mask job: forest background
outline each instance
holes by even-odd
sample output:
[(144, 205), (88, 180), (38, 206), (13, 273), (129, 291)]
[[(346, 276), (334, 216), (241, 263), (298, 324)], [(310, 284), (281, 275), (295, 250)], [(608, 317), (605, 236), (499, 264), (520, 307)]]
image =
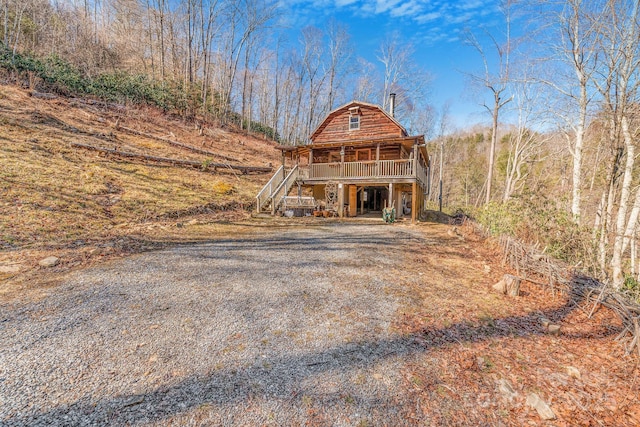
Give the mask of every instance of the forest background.
[(366, 58), (354, 43), (347, 24), (331, 16), (319, 26), (286, 27), (287, 3), (270, 0), (91, 0), (78, 1), (0, 0), (0, 62), (5, 78), (35, 89), (75, 96), (89, 96), (115, 103), (148, 104), (202, 126), (234, 126), (284, 144), (303, 144), (327, 112), (352, 99), (376, 103), (387, 109), (388, 93), (397, 93), (397, 118), (411, 134), (426, 134), (431, 158), (431, 186), (428, 204), (451, 211), (460, 209), (478, 219), (490, 232), (514, 235), (618, 288), (637, 292), (640, 267), (637, 239), (640, 210), (640, 166), (636, 160), (637, 137), (640, 131), (639, 102), (640, 29), (638, 2), (629, 0), (501, 2), (494, 7), (500, 20), (487, 26), (474, 22), (456, 35), (476, 63), (460, 70), (467, 83), (469, 97), (487, 114), (485, 123), (458, 124), (453, 119), (449, 102), (433, 103), (432, 74), (417, 57), (420, 46), (391, 30)]

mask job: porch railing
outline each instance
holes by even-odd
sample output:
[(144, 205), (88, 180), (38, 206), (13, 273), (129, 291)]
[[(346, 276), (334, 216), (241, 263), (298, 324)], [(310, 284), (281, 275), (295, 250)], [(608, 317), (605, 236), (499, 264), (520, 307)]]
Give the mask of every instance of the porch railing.
[(417, 180), (422, 184), (424, 188), (428, 188), (429, 182), (427, 172), (428, 174), (427, 169), (422, 166), (422, 165), (418, 164), (416, 175)]
[[(370, 161), (351, 162), (339, 163), (318, 163), (310, 165), (305, 171), (304, 179), (315, 180), (319, 180), (345, 178), (408, 178), (415, 177), (413, 169), (413, 160), (392, 160)], [(420, 176), (424, 173), (426, 177), (426, 172), (419, 171)], [(419, 164), (417, 169), (423, 169)]]

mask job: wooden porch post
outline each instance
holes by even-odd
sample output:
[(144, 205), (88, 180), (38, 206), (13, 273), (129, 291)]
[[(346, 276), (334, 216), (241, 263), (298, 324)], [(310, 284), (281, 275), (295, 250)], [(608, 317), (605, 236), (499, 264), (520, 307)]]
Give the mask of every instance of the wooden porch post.
[(341, 219), (344, 215), (344, 187), (342, 183), (338, 183), (338, 214)]
[(418, 145), (416, 141), (413, 146), (412, 171), (413, 180), (412, 185), (411, 215), (411, 220), (412, 224), (416, 223), (417, 216), (418, 194), (417, 176), (419, 161), (419, 154)]
[(348, 216), (351, 217), (355, 217), (357, 214), (357, 186), (355, 185), (349, 185), (349, 205)]
[(309, 165), (310, 167), (313, 163), (313, 149), (310, 149), (309, 152)]
[(380, 175), (379, 170), (380, 150), (380, 144), (379, 142), (376, 146), (376, 161), (375, 165), (376, 171), (376, 176), (378, 176)]
[(392, 206), (393, 196), (393, 183), (389, 183), (388, 198), (388, 207), (390, 207)]
[(418, 186), (416, 181), (415, 180), (412, 184), (412, 203), (411, 207), (412, 219), (412, 224), (416, 224), (417, 214), (417, 200), (419, 196), (417, 190), (418, 190)]

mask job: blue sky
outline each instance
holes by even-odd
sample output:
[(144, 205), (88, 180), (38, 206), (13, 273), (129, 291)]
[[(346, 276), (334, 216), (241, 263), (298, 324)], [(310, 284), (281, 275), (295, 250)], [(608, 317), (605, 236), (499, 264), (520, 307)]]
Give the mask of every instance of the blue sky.
[(289, 11), (284, 18), (290, 27), (299, 28), (310, 25), (322, 28), (330, 17), (348, 25), (356, 54), (376, 64), (376, 53), (383, 39), (394, 32), (399, 33), (402, 40), (412, 44), (415, 50), (415, 61), (432, 75), (431, 94), (431, 102), (438, 111), (446, 102), (450, 103), (450, 115), (455, 125), (460, 127), (479, 122), (487, 122), (489, 119), (478, 98), (468, 84), (464, 72), (480, 71), (482, 66), (481, 58), (477, 52), (462, 42), (464, 28), (472, 28), (479, 39), (482, 33), (479, 29), (486, 28), (496, 34), (500, 31), (503, 19), (496, 0), (288, 0), (283, 1), (284, 9)]

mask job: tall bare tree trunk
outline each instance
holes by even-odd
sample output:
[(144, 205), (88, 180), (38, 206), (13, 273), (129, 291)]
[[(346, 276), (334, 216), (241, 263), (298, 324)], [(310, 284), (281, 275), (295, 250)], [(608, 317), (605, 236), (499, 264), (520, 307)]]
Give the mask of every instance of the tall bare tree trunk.
[(492, 186), (495, 158), (495, 152), (497, 144), (497, 139), (499, 116), (500, 110), (514, 98), (510, 97), (504, 100), (510, 81), (510, 57), (512, 46), (510, 29), (511, 25), (511, 0), (506, 0), (500, 5), (505, 18), (506, 32), (506, 40), (503, 45), (492, 34), (487, 34), (498, 57), (497, 70), (495, 73), (491, 72), (487, 55), (483, 46), (473, 34), (469, 32), (465, 42), (477, 50), (482, 60), (484, 69), (482, 74), (470, 74), (471, 79), (477, 84), (482, 86), (490, 91), (493, 97), (491, 107), (484, 103), (483, 106), (488, 110), (492, 117), (492, 130), (489, 155), (489, 162), (485, 186), (486, 190), (485, 195), (485, 203), (489, 203), (492, 196)]
[(158, 34), (160, 42), (160, 67), (161, 81), (164, 82), (166, 78), (166, 61), (165, 56), (166, 52), (165, 43), (165, 0), (158, 0), (159, 23)]
[(582, 160), (582, 156), (584, 144), (584, 136), (586, 124), (587, 108), (588, 101), (587, 96), (587, 82), (586, 77), (580, 68), (576, 66), (576, 72), (580, 85), (579, 112), (579, 116), (575, 131), (575, 140), (572, 152), (573, 161), (572, 182), (572, 197), (571, 210), (575, 223), (580, 223), (581, 210)]
[(619, 205), (616, 221), (616, 227), (611, 264), (612, 272), (612, 279), (615, 287), (619, 289), (624, 281), (622, 264), (622, 260), (626, 227), (628, 206), (631, 193), (631, 189), (635, 159), (635, 147), (628, 131), (628, 124), (625, 116), (623, 116), (621, 124), (625, 141), (626, 157), (626, 162), (624, 172)]
[(490, 146), (486, 190), (486, 194), (485, 203), (489, 203), (491, 200), (493, 175), (495, 159), (495, 154), (497, 142), (498, 123), (500, 104), (500, 93), (494, 90), (494, 103), (492, 113), (492, 129)]
[(185, 68), (186, 76), (186, 86), (188, 87), (192, 84), (194, 79), (193, 72), (193, 27), (194, 23), (193, 14), (192, 0), (187, 0), (187, 63)]

